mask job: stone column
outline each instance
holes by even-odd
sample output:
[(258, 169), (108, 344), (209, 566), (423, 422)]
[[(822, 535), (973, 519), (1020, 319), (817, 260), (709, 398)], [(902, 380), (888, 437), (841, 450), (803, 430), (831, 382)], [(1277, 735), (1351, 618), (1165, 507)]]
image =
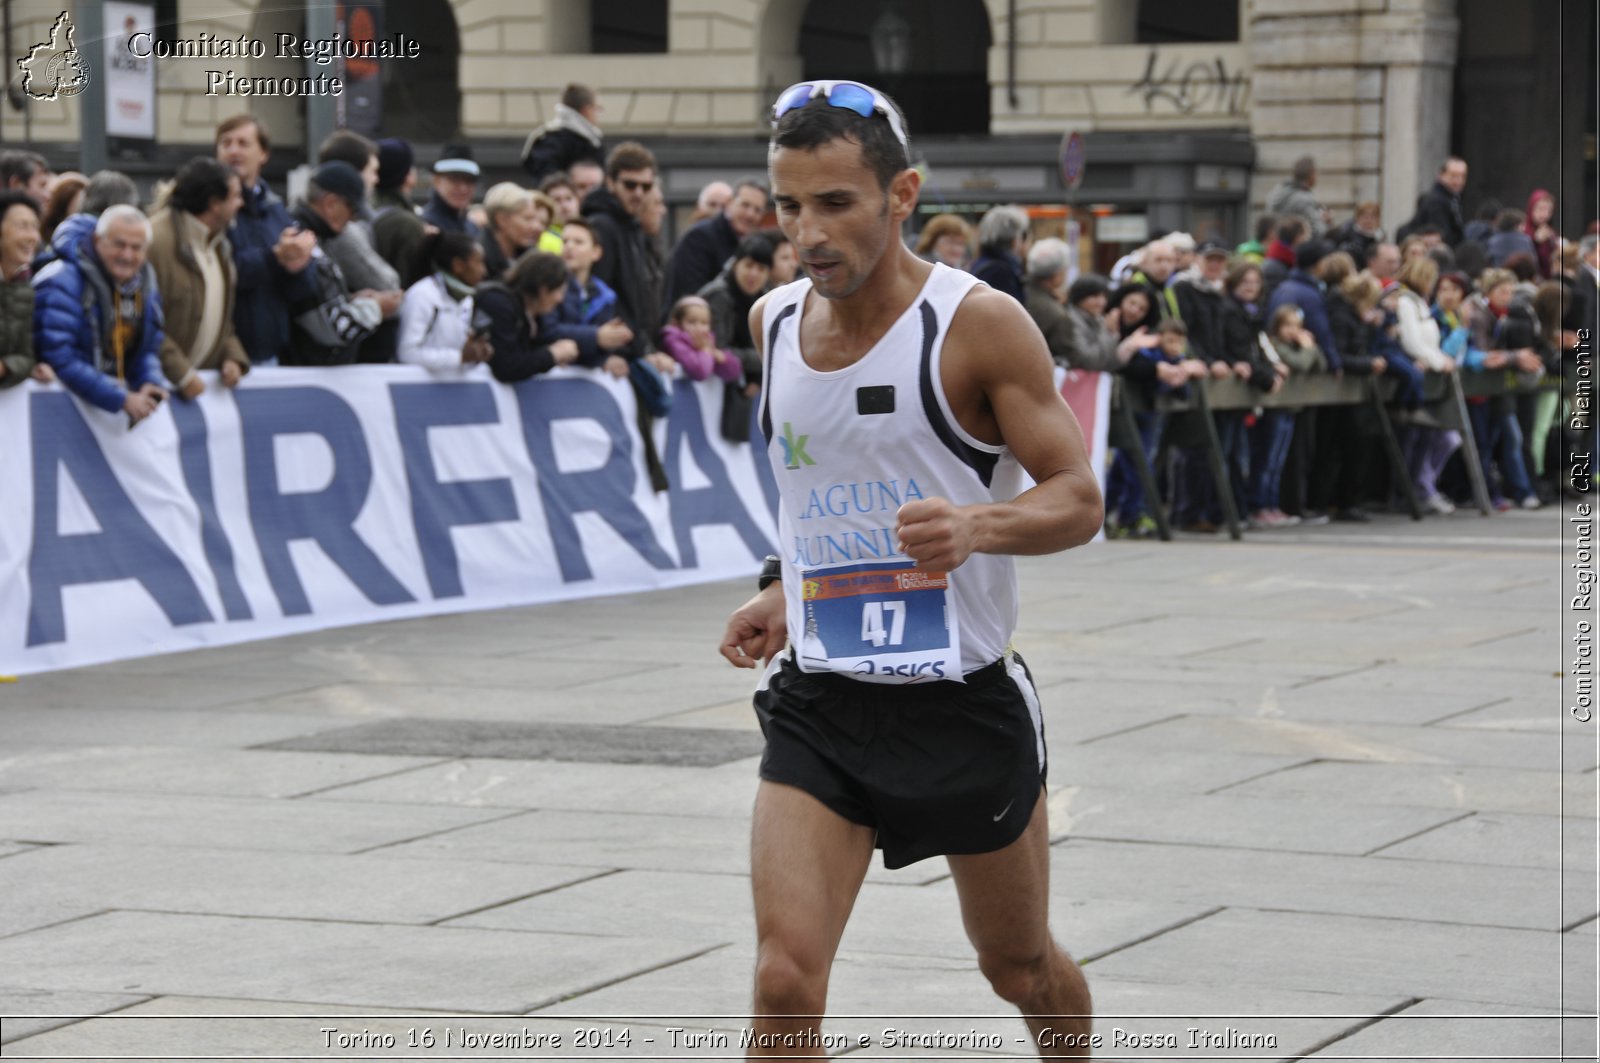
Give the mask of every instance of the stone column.
[(1286, 179), (1295, 159), (1308, 153), (1318, 161), (1317, 197), (1342, 221), (1358, 201), (1375, 198), (1382, 204), (1384, 224), (1391, 231), (1411, 216), (1416, 201), (1449, 148), (1453, 75), (1459, 28), (1452, 0), (1254, 0), (1248, 35), (1252, 72), (1251, 127), (1258, 149), (1258, 167), (1252, 183), (1252, 209), (1258, 212), (1271, 189)]

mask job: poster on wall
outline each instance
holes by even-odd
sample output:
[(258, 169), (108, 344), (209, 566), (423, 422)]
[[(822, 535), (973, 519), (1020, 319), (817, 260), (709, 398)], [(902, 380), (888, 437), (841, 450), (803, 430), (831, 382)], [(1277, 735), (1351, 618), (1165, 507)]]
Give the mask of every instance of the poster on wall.
[(129, 41), (138, 33), (152, 34), (155, 28), (155, 8), (153, 4), (108, 0), (103, 6), (105, 34), (104, 49), (106, 134), (111, 137), (132, 140), (154, 141), (156, 134), (156, 91), (153, 58), (136, 56), (129, 49)]

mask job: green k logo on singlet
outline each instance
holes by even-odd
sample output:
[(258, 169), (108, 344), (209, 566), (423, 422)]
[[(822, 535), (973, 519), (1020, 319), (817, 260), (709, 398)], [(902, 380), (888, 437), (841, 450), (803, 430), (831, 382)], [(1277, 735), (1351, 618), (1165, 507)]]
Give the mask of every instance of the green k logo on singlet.
[(780, 440), (784, 450), (786, 468), (797, 471), (802, 465), (815, 466), (815, 462), (805, 450), (810, 435), (795, 436), (791, 423), (785, 421), (783, 435)]

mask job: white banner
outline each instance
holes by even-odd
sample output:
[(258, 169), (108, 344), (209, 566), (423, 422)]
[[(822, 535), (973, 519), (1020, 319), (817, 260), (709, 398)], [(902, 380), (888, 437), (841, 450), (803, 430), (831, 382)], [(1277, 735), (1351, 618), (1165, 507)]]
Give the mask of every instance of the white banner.
[[(156, 94), (155, 71), (149, 48), (155, 27), (155, 8), (153, 4), (108, 0), (103, 4), (105, 65), (106, 131), (111, 136), (153, 140), (156, 135)], [(137, 33), (142, 35), (137, 55), (130, 48), (130, 41)]]
[(0, 393), (0, 672), (18, 674), (373, 621), (634, 591), (752, 575), (773, 545), (776, 491), (760, 450), (720, 437), (722, 383), (678, 381), (673, 414), (653, 428), (672, 488), (659, 495), (650, 489), (630, 386), (598, 371), (563, 369), (511, 388), (494, 382), (482, 366), (448, 381), (411, 366), (363, 366), (331, 369), (257, 369), (232, 393), (207, 374), (208, 390), (193, 404), (172, 400), (141, 425), (79, 402), (59, 386), (24, 385)]

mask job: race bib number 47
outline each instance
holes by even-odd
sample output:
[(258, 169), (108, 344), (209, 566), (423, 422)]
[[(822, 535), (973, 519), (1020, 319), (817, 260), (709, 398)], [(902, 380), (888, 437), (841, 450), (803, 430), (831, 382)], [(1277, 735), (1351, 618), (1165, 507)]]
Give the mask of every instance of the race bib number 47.
[(949, 575), (939, 572), (927, 572), (908, 564), (862, 564), (804, 571), (801, 592), (806, 622), (801, 643), (802, 667), (808, 670), (845, 672), (876, 681), (904, 683), (932, 679), (960, 679), (957, 622), (949, 600)]

